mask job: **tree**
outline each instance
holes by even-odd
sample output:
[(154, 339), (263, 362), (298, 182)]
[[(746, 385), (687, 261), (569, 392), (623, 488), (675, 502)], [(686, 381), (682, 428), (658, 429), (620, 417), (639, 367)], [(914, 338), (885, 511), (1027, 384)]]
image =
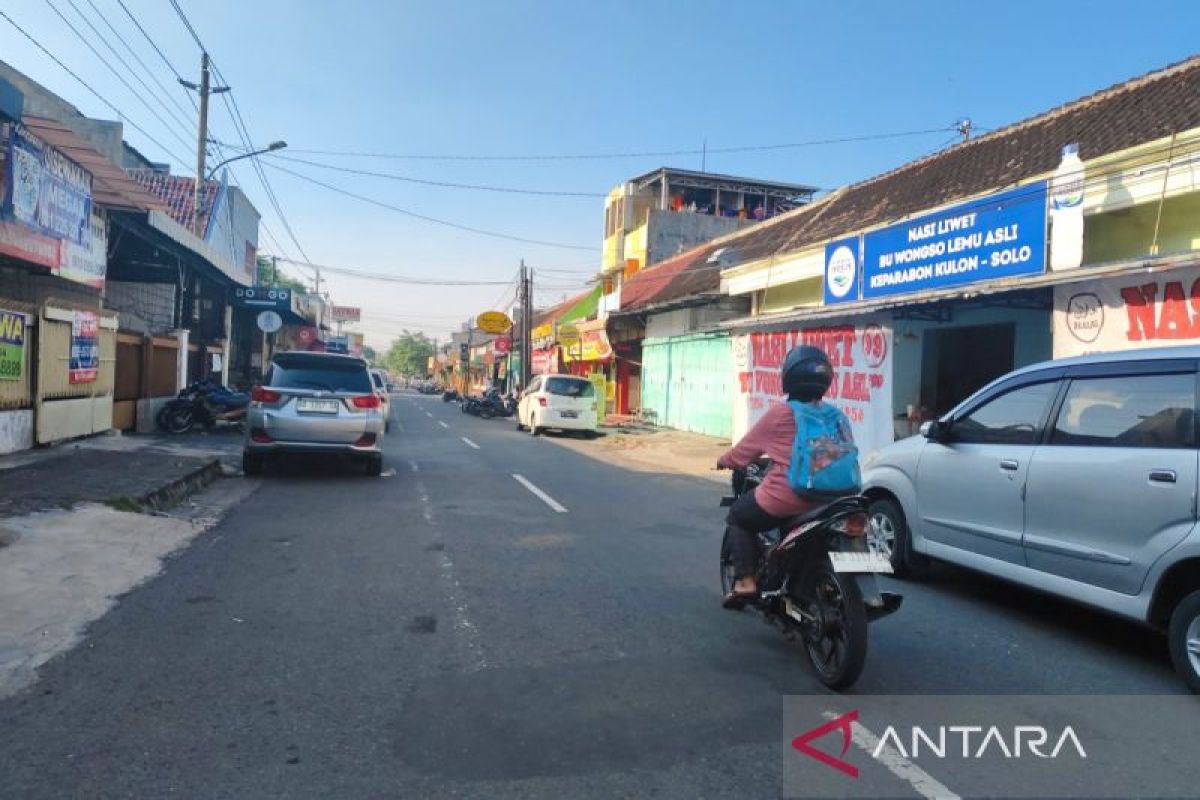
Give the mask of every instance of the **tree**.
[(260, 256), (256, 258), (257, 274), (257, 284), (261, 286), (275, 286), (290, 289), (299, 294), (307, 293), (307, 288), (303, 282), (292, 277), (281, 270), (275, 274), (271, 260), (265, 257)]
[(367, 360), (370, 365), (374, 366), (378, 364), (378, 354), (376, 350), (370, 346), (364, 345), (363, 348), (363, 358)]
[(428, 374), (428, 360), (435, 352), (433, 342), (422, 333), (405, 331), (396, 338), (383, 358), (383, 364), (390, 371), (396, 374), (411, 376), (424, 376)]

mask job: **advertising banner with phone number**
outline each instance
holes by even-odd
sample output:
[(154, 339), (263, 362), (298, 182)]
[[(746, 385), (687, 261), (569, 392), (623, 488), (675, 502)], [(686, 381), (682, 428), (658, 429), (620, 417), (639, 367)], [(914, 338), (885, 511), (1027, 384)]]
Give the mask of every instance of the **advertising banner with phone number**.
[(99, 355), (99, 316), (94, 312), (76, 310), (73, 317), (69, 366), (69, 380), (70, 384), (94, 382), (98, 378)]
[(23, 370), (25, 358), (26, 318), (24, 313), (4, 310), (0, 310), (0, 380), (20, 380), (23, 376)]
[(856, 443), (864, 456), (892, 442), (894, 438), (892, 414), (892, 333), (890, 323), (882, 318), (869, 318), (850, 323), (775, 332), (755, 332), (748, 335), (744, 354), (735, 354), (735, 367), (738, 371), (738, 398), (747, 404), (749, 427), (754, 425), (771, 404), (783, 402), (780, 368), (786, 355), (793, 347), (803, 344), (819, 346), (829, 355), (836, 377), (825, 400), (842, 409), (851, 423)]

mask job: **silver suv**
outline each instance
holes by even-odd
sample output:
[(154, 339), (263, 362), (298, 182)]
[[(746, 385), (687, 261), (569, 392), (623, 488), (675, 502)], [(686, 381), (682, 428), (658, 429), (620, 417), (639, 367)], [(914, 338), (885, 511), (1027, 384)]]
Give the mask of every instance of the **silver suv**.
[(344, 355), (304, 352), (287, 352), (274, 355), (264, 385), (253, 389), (247, 417), (243, 459), (244, 472), (249, 475), (261, 474), (267, 457), (273, 454), (303, 452), (348, 455), (364, 462), (368, 475), (380, 475), (382, 468), (382, 439), (385, 427), (385, 414), (364, 360)]
[(1173, 664), (1193, 691), (1200, 693), (1200, 533), (1197, 526), (1198, 462), (1197, 405), (1199, 346), (1097, 355), (1042, 363), (1010, 373), (979, 391), (943, 417), (922, 427), (922, 435), (895, 443), (864, 462), (865, 493), (872, 498), (872, 535), (877, 547), (890, 554), (896, 573), (919, 576), (930, 558), (950, 562), (1083, 603), (1166, 631)]

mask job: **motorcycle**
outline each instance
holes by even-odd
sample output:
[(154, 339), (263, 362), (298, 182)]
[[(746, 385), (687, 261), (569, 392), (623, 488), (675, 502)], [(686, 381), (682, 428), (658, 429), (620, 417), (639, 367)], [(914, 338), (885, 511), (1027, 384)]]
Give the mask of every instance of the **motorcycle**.
[(250, 400), (249, 394), (235, 392), (212, 381), (205, 380), (195, 383), (181, 391), (178, 397), (167, 403), (157, 415), (157, 422), (160, 428), (170, 433), (180, 434), (191, 430), (198, 424), (210, 430), (222, 421), (240, 426), (246, 415)]
[(460, 399), (458, 392), (452, 389), (447, 389), (442, 395), (443, 402), (458, 402)]
[(485, 419), (497, 417), (510, 417), (516, 414), (516, 400), (511, 396), (502, 396), (498, 390), (492, 389), (477, 397), (468, 397), (463, 400), (461, 412), (475, 415)]
[[(759, 533), (760, 556), (757, 579), (761, 596), (749, 606), (761, 613), (766, 622), (780, 628), (790, 640), (799, 639), (819, 680), (832, 689), (844, 689), (855, 683), (865, 666), (868, 644), (868, 623), (897, 612), (903, 597), (879, 589), (876, 573), (891, 573), (890, 561), (868, 545), (868, 498), (856, 495), (839, 498), (788, 521), (781, 529)], [(728, 506), (762, 482), (770, 462), (759, 460), (744, 470), (734, 470), (732, 482), (733, 495), (722, 498), (722, 506)], [(730, 543), (722, 541), (720, 564), (722, 592), (731, 592), (735, 580)]]

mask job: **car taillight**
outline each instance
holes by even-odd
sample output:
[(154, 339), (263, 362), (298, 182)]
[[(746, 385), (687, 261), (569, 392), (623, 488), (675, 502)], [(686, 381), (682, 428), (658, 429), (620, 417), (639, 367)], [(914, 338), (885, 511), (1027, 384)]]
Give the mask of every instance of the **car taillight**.
[(867, 515), (861, 512), (856, 512), (845, 516), (833, 523), (832, 528), (837, 531), (847, 536), (856, 537), (865, 536), (869, 522)]
[(282, 393), (256, 385), (251, 392), (251, 400), (255, 402), (264, 403), (277, 403), (282, 397)]
[(378, 395), (373, 393), (368, 395), (361, 395), (350, 398), (353, 406), (359, 409), (377, 409), (381, 407), (381, 402)]
[(253, 442), (258, 443), (269, 443), (273, 441), (272, 437), (262, 428), (255, 428), (251, 430), (250, 437)]
[(369, 447), (374, 445), (376, 441), (376, 435), (369, 433), (361, 436), (354, 442), (353, 447)]
[(543, 396), (539, 396), (537, 399), (540, 407), (546, 407), (548, 404), (547, 398)]

